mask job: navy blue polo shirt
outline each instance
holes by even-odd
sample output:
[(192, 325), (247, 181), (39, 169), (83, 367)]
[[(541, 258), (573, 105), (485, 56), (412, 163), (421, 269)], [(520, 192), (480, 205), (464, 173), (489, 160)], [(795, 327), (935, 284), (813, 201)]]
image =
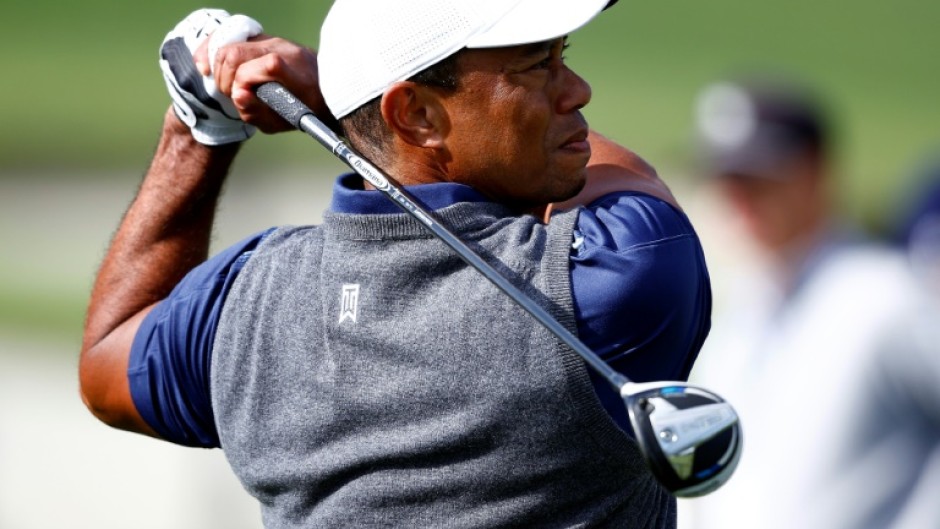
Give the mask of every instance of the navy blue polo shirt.
[[(711, 296), (709, 278), (699, 239), (685, 214), (667, 203), (643, 193), (619, 192), (602, 197), (582, 209), (577, 222), (570, 257), (571, 286), (579, 338), (618, 371), (637, 382), (656, 380), (685, 380), (710, 328)], [(133, 402), (144, 420), (164, 439), (188, 446), (219, 447), (209, 389), (212, 346), (226, 294), (256, 247), (271, 230), (266, 230), (227, 248), (190, 272), (143, 320), (132, 345), (128, 373)], [(335, 183), (331, 211), (371, 215), (401, 213), (399, 208), (378, 191), (363, 191), (359, 177), (346, 174)], [(451, 182), (409, 186), (407, 191), (433, 211), (459, 202), (483, 201), (487, 199), (468, 186)], [(629, 421), (617, 392), (591, 371), (592, 381), (602, 404), (618, 425), (629, 433)]]

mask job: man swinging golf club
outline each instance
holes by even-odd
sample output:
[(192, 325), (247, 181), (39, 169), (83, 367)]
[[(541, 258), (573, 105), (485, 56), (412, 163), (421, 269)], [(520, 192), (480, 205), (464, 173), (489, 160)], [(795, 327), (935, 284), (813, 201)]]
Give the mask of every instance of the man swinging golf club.
[[(667, 188), (639, 157), (588, 129), (580, 110), (591, 100), (590, 86), (563, 63), (567, 36), (607, 7), (607, 0), (484, 0), (418, 1), (336, 0), (322, 27), (319, 55), (301, 45), (264, 35), (256, 21), (216, 10), (197, 10), (170, 32), (161, 47), (161, 65), (173, 101), (154, 160), (106, 255), (91, 295), (80, 366), (83, 399), (92, 411), (107, 424), (185, 445), (223, 448), (236, 476), (261, 503), (265, 527), (675, 527), (675, 502), (645, 465), (620, 394), (586, 368), (578, 355), (393, 203), (352, 174), (338, 178), (323, 225), (266, 229), (208, 259), (209, 236), (220, 190), (240, 144), (256, 130), (275, 132), (293, 128), (255, 96), (255, 87), (273, 80), (282, 84), (429, 209), (483, 257), (615, 369), (635, 381), (684, 380), (708, 331), (711, 302), (707, 271), (697, 237)], [(674, 406), (659, 394), (645, 405), (669, 410), (670, 434), (682, 437)]]

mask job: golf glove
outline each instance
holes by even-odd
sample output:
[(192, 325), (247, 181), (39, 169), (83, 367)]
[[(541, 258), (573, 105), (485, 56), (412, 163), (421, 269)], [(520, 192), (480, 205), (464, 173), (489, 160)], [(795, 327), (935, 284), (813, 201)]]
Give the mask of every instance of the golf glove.
[(190, 14), (167, 34), (161, 46), (159, 63), (177, 116), (190, 128), (193, 136), (199, 142), (206, 145), (220, 145), (244, 141), (253, 135), (256, 129), (242, 121), (231, 99), (220, 92), (212, 76), (203, 76), (196, 67), (193, 57), (195, 50), (209, 37), (209, 55), (210, 67), (214, 67), (215, 55), (219, 48), (227, 44), (244, 41), (263, 32), (260, 23), (244, 15), (231, 16), (227, 11), (216, 9), (200, 9)]

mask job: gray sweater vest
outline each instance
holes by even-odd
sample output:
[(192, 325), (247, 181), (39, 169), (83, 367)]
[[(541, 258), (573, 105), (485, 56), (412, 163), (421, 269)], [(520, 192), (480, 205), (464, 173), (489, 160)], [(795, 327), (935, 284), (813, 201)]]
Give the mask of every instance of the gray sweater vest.
[[(213, 353), (211, 374), (212, 402), (223, 449), (240, 481), (261, 503), (265, 526), (270, 529), (362, 527), (444, 528), (563, 527), (674, 528), (676, 503), (651, 477), (634, 442), (616, 427), (597, 399), (581, 359), (407, 215), (351, 215), (327, 213), (322, 226), (278, 229), (259, 247), (237, 279), (225, 303)], [(568, 260), (576, 212), (557, 217), (546, 227), (531, 217), (513, 217), (499, 205), (461, 203), (438, 212), (443, 221), (573, 331), (574, 327)]]

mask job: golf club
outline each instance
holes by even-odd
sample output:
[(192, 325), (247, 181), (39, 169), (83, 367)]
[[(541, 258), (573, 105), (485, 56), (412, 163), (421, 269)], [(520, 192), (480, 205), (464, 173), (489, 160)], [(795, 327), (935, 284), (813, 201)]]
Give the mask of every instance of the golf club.
[(700, 496), (718, 488), (731, 476), (739, 460), (742, 439), (739, 420), (731, 405), (712, 392), (681, 382), (635, 383), (612, 368), (530, 298), (486, 262), (380, 170), (353, 150), (314, 115), (312, 111), (278, 83), (271, 82), (260, 85), (256, 90), (258, 97), (289, 123), (313, 137), (368, 182), (424, 225), (437, 237), (579, 355), (620, 393), (625, 405), (638, 443), (650, 469), (661, 484), (675, 496), (684, 497)]

